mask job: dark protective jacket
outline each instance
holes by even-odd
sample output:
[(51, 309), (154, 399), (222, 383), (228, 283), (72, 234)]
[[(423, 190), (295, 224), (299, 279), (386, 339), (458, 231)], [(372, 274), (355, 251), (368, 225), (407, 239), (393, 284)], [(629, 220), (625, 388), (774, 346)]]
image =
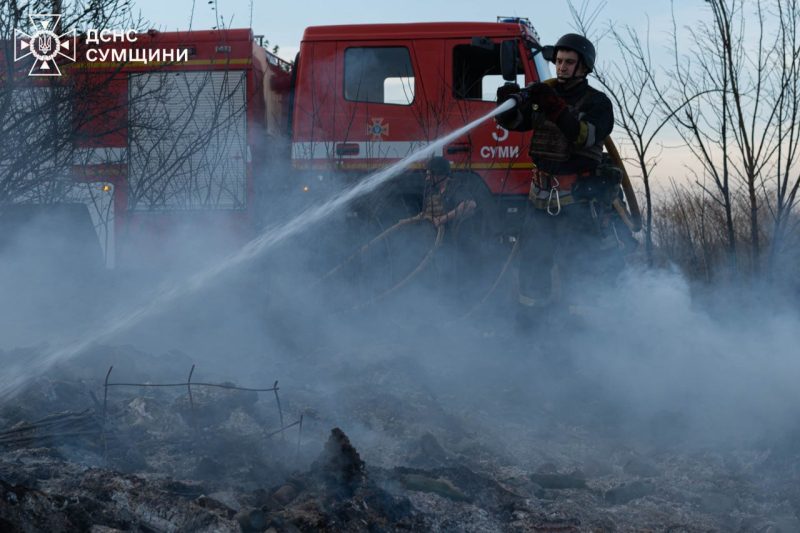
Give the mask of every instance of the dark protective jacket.
[(588, 82), (584, 80), (568, 89), (554, 79), (546, 81), (565, 102), (569, 108), (554, 123), (547, 119), (542, 111), (534, 111), (530, 105), (523, 105), (521, 109), (514, 109), (515, 113), (504, 113), (497, 117), (497, 121), (500, 126), (513, 131), (533, 131), (529, 153), (532, 160), (539, 170), (553, 174), (568, 174), (594, 170), (600, 161), (604, 139), (611, 133), (614, 124), (613, 105), (605, 94), (589, 86)]
[(440, 191), (438, 185), (426, 183), (423, 195), (423, 204), (421, 213), (425, 216), (433, 218), (439, 217), (457, 208), (459, 204), (472, 199), (462, 186), (457, 183), (453, 183), (451, 178), (444, 191)]

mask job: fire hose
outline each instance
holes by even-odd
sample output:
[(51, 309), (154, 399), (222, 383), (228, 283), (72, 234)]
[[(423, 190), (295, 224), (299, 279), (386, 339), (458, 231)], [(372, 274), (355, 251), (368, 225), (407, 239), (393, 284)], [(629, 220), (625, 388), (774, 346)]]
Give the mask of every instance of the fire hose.
[(315, 284), (316, 285), (326, 280), (339, 272), (354, 260), (368, 251), (371, 247), (387, 238), (390, 235), (402, 227), (408, 224), (419, 222), (422, 219), (418, 217), (419, 216), (405, 219), (399, 221), (382, 232), (363, 245), (356, 251), (320, 278)]
[[(432, 247), (428, 250), (423, 258), (414, 270), (413, 270), (394, 285), (388, 289), (375, 296), (368, 301), (360, 305), (354, 307), (353, 310), (358, 310), (373, 304), (390, 295), (404, 286), (426, 268), (443, 242), (445, 231), (445, 225), (440, 225), (437, 229), (437, 233)], [(422, 218), (418, 220), (429, 220), (429, 218)]]
[(507, 258), (494, 282), (478, 302), (466, 313), (458, 318), (458, 320), (463, 320), (468, 318), (487, 301), (497, 288), (517, 253), (519, 246), (520, 239), (518, 237), (517, 239), (512, 247)]
[[(443, 242), (445, 231), (445, 226), (440, 224), (437, 228), (437, 233), (432, 246), (427, 251), (418, 265), (408, 274), (392, 286), (373, 297), (368, 301), (353, 307), (351, 311), (358, 310), (373, 304), (395, 292), (404, 286), (426, 268)], [(339, 272), (354, 260), (364, 254), (372, 247), (385, 239), (406, 225), (419, 223), (424, 221), (432, 224), (432, 217), (417, 215), (416, 216), (399, 221), (376, 236), (319, 279), (316, 284), (323, 282)]]

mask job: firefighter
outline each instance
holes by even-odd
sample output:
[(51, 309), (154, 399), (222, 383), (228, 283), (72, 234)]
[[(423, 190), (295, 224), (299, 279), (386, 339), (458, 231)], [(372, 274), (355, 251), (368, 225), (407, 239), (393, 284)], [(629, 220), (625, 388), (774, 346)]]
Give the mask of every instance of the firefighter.
[(430, 159), (427, 165), (422, 209), (419, 216), (428, 219), (437, 227), (462, 219), (472, 213), (477, 205), (475, 201), (465, 197), (457, 188), (450, 186), (452, 179), (450, 162), (445, 157), (437, 156)]
[(459, 298), (462, 273), (464, 266), (464, 259), (455, 240), (456, 226), (475, 212), (478, 203), (467, 193), (462, 183), (456, 182), (452, 174), (450, 162), (445, 157), (437, 156), (429, 160), (426, 168), (425, 183), (422, 201), (422, 209), (418, 217), (429, 220), (437, 229), (437, 249), (432, 258), (432, 267), (425, 281), (430, 289), (436, 288), (439, 294), (447, 300), (455, 301)]
[[(595, 281), (604, 274), (612, 275), (622, 268), (622, 253), (615, 253), (620, 243), (611, 218), (611, 203), (620, 188), (612, 178), (602, 176), (603, 141), (612, 131), (614, 120), (612, 104), (605, 94), (589, 86), (586, 76), (593, 71), (596, 56), (594, 47), (588, 39), (578, 34), (566, 34), (559, 39), (549, 60), (555, 63), (557, 78), (522, 88), (510, 82), (496, 91), (498, 106), (512, 97), (518, 103), (515, 107), (497, 116), (498, 125), (516, 131), (533, 131), (529, 152), (534, 165), (526, 219), (520, 235), (520, 264), (517, 323), (519, 329), (528, 332), (538, 318), (557, 315), (552, 306), (559, 304), (558, 309), (565, 310), (567, 301), (576, 295), (569, 291), (583, 291), (589, 285), (578, 281)], [(553, 273), (558, 275), (558, 284), (553, 283)]]

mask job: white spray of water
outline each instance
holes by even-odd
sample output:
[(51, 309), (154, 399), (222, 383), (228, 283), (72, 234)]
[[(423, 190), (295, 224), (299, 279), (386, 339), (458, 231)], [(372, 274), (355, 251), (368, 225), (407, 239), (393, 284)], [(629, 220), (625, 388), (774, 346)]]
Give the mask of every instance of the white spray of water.
[(445, 145), (462, 136), (490, 118), (515, 106), (514, 100), (509, 100), (487, 114), (418, 150), (399, 161), (367, 177), (352, 187), (343, 191), (323, 204), (310, 207), (294, 218), (282, 225), (268, 229), (232, 255), (176, 285), (164, 289), (153, 297), (149, 302), (112, 321), (103, 329), (69, 345), (45, 354), (34, 362), (29, 361), (4, 371), (4, 380), (0, 385), (0, 399), (11, 396), (25, 384), (58, 362), (69, 359), (96, 343), (105, 341), (139, 323), (146, 318), (166, 308), (171, 302), (195, 292), (224, 272), (252, 260), (275, 245), (317, 223), (356, 199), (373, 191), (409, 166), (426, 158)]

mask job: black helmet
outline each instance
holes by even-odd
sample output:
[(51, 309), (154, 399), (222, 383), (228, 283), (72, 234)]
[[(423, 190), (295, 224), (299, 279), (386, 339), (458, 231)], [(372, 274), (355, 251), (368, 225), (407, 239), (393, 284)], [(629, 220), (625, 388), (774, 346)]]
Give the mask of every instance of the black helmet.
[(577, 34), (570, 33), (562, 36), (557, 42), (554, 47), (554, 52), (551, 61), (555, 62), (558, 49), (564, 49), (573, 51), (578, 53), (589, 72), (593, 71), (596, 57), (596, 52), (592, 43), (584, 36)]
[(445, 176), (449, 176), (451, 172), (451, 166), (449, 161), (445, 158), (441, 156), (435, 156), (429, 160), (427, 166), (427, 170), (433, 175)]

